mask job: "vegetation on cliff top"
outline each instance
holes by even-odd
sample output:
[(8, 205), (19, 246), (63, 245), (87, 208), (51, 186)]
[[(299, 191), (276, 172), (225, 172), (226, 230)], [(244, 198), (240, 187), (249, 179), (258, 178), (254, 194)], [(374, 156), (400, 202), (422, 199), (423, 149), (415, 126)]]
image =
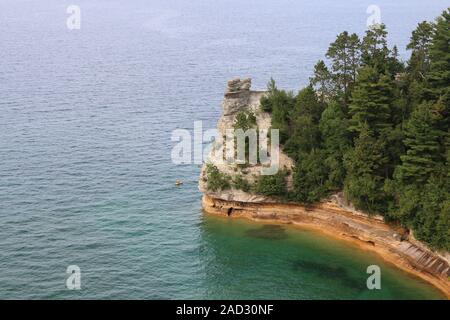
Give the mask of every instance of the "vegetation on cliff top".
[(414, 230), (415, 236), (436, 248), (450, 250), (450, 136), (449, 132), (450, 112), (450, 8), (433, 23), (421, 22), (414, 31), (407, 47), (411, 52), (411, 58), (405, 63), (399, 60), (396, 47), (389, 48), (386, 41), (387, 33), (384, 25), (369, 29), (361, 40), (356, 34), (341, 33), (330, 46), (326, 54), (327, 61), (318, 61), (309, 85), (296, 94), (277, 89), (274, 79), (268, 83), (269, 94), (261, 100), (261, 110), (272, 113), (272, 127), (280, 130), (280, 141), (285, 152), (295, 160), (292, 191), (287, 193), (282, 175), (258, 180), (255, 191), (262, 194), (282, 196), (287, 199), (308, 203), (319, 201), (331, 192), (343, 189), (347, 198), (358, 208), (371, 213), (380, 213), (389, 221), (397, 221)]
[(217, 191), (229, 189), (231, 186), (231, 180), (232, 180), (230, 176), (226, 174), (221, 172), (217, 167), (210, 163), (206, 163), (206, 186), (208, 190), (216, 192)]

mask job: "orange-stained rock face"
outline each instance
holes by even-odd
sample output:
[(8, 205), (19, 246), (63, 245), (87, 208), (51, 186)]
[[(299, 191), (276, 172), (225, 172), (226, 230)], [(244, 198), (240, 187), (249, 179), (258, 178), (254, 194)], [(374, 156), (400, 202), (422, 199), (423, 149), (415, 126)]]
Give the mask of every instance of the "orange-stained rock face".
[(310, 228), (351, 242), (366, 250), (374, 251), (386, 260), (405, 270), (418, 276), (439, 288), (450, 298), (450, 282), (448, 278), (450, 274), (450, 266), (448, 253), (441, 254), (431, 250), (408, 234), (407, 230), (400, 227), (392, 227), (379, 220), (363, 214), (358, 214), (344, 209), (334, 202), (325, 202), (308, 208), (298, 204), (264, 203), (229, 201), (204, 195), (202, 201), (204, 212), (232, 217), (241, 217), (256, 220), (269, 220), (273, 222), (288, 223), (303, 227)]

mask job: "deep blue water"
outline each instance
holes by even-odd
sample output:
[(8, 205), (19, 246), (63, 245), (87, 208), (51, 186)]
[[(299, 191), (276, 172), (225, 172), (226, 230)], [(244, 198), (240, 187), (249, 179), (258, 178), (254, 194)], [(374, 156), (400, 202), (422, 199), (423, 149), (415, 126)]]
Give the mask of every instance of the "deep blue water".
[[(437, 298), (441, 296), (433, 288), (383, 263), (379, 258), (312, 233), (285, 227), (276, 230), (282, 237), (265, 237), (264, 225), (205, 216), (201, 211), (197, 181), (200, 168), (196, 165), (174, 166), (170, 157), (172, 130), (180, 128), (192, 129), (194, 120), (202, 120), (205, 128), (214, 128), (220, 113), (220, 104), (227, 79), (237, 76), (253, 78), (253, 87), (262, 89), (272, 75), (281, 87), (296, 90), (306, 84), (316, 61), (321, 58), (337, 33), (346, 30), (362, 34), (366, 26), (367, 8), (373, 1), (342, 1), (328, 0), (306, 1), (223, 1), (150, 1), (112, 0), (40, 1), (0, 0), (0, 298), (281, 298), (300, 299), (323, 298)], [(376, 1), (381, 10), (381, 17), (390, 32), (389, 41), (398, 45), (402, 56), (407, 57), (405, 47), (411, 32), (418, 22), (435, 18), (446, 7), (442, 0), (387, 1)], [(377, 292), (365, 290), (366, 268), (370, 263), (382, 266), (383, 289)], [(78, 265), (81, 269), (82, 290), (66, 290), (67, 265)], [(81, 8), (81, 30), (68, 30), (66, 9), (72, 3)], [(185, 181), (181, 189), (173, 186), (176, 179)]]

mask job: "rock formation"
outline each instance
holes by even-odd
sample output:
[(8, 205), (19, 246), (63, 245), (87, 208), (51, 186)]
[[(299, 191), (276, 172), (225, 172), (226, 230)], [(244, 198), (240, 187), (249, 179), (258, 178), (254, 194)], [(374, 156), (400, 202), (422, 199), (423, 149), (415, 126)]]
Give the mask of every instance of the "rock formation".
[(248, 106), (251, 94), (250, 90), (251, 84), (251, 79), (247, 79), (241, 80), (238, 78), (228, 81), (227, 88), (225, 94), (225, 99), (223, 105), (223, 115), (231, 115), (235, 113), (241, 109)]
[(237, 93), (243, 91), (249, 91), (251, 86), (251, 78), (247, 78), (242, 80), (239, 78), (234, 78), (236, 79), (229, 80), (227, 83), (227, 87), (226, 94), (235, 93)]
[[(418, 276), (439, 288), (450, 298), (450, 254), (446, 252), (435, 252), (422, 243), (416, 240), (406, 229), (386, 225), (381, 216), (369, 216), (363, 212), (357, 210), (345, 201), (342, 193), (335, 194), (325, 201), (314, 206), (307, 207), (294, 203), (284, 203), (278, 200), (232, 188), (213, 192), (207, 189), (207, 179), (204, 165), (199, 180), (199, 188), (203, 195), (203, 207), (206, 212), (234, 217), (244, 217), (256, 220), (273, 221), (298, 225), (302, 227), (311, 228), (357, 244), (365, 250), (373, 251), (379, 254), (386, 260), (402, 269)], [(251, 111), (255, 114), (258, 128), (267, 130), (271, 125), (271, 115), (260, 110), (260, 99), (267, 93), (263, 91), (250, 91), (251, 79), (234, 79), (229, 81), (222, 105), (222, 114), (218, 123), (218, 129), (221, 135), (225, 135), (225, 130), (233, 127), (237, 112), (244, 110)], [(244, 170), (233, 164), (221, 163), (218, 155), (214, 153), (214, 145), (207, 162), (213, 163), (221, 172), (230, 176), (241, 175), (252, 183), (259, 174), (260, 165), (247, 166)], [(295, 162), (286, 155), (280, 151), (280, 168), (292, 170)], [(288, 188), (292, 186), (292, 180), (287, 180)]]
[[(264, 91), (254, 91), (250, 90), (251, 84), (251, 79), (234, 79), (229, 81), (222, 105), (222, 114), (218, 122), (217, 128), (219, 132), (219, 140), (213, 145), (207, 162), (214, 164), (220, 171), (231, 176), (242, 175), (248, 182), (253, 183), (256, 177), (260, 175), (261, 168), (260, 164), (243, 168), (235, 164), (222, 163), (223, 155), (217, 152), (216, 147), (224, 142), (221, 137), (226, 136), (226, 129), (232, 129), (237, 115), (240, 111), (251, 111), (255, 116), (257, 129), (270, 129), (271, 125), (271, 115), (260, 110), (260, 99), (267, 93)], [(277, 200), (231, 188), (227, 190), (215, 192), (208, 191), (206, 187), (206, 181), (205, 166), (203, 166), (199, 183), (199, 188), (201, 192), (212, 196), (219, 199), (234, 201), (253, 202), (272, 202)], [(292, 170), (294, 163), (286, 154), (280, 151), (279, 162), (279, 167), (282, 169)], [(288, 186), (292, 186), (292, 175), (287, 179)]]

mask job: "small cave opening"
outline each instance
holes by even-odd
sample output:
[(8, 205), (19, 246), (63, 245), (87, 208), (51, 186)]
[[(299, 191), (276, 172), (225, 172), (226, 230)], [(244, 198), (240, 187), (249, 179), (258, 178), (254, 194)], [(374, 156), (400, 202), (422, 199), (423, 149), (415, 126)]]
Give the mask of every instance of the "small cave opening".
[(233, 208), (231, 207), (227, 209), (227, 216), (230, 216), (232, 214), (233, 210)]

